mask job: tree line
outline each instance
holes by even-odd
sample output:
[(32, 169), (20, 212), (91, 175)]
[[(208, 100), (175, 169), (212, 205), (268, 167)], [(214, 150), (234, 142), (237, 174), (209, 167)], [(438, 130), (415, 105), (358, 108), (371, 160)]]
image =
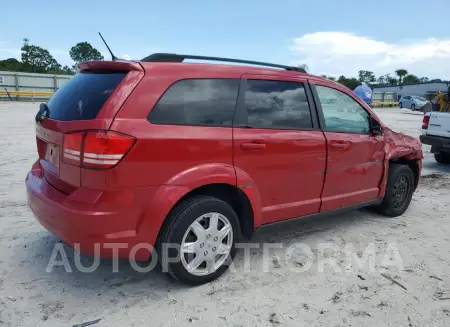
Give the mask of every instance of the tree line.
[(0, 71), (13, 71), (20, 72), (41, 73), (58, 74), (73, 75), (76, 71), (76, 64), (84, 61), (95, 60), (103, 60), (104, 58), (100, 52), (87, 42), (79, 42), (71, 48), (69, 54), (71, 58), (75, 63), (72, 67), (66, 66), (68, 65), (63, 66), (52, 56), (48, 50), (36, 45), (30, 44), (29, 39), (25, 38), (23, 41), (23, 45), (21, 48), (21, 60), (14, 58), (9, 58), (4, 60), (0, 60)]
[[(75, 64), (71, 68), (67, 65), (63, 66), (52, 56), (48, 50), (36, 45), (30, 44), (29, 39), (25, 38), (21, 50), (21, 59), (20, 61), (15, 58), (9, 58), (4, 60), (0, 60), (0, 71), (9, 71), (56, 74), (64, 74), (71, 75), (76, 73), (76, 64), (84, 61), (95, 60), (105, 60), (99, 51), (87, 42), (79, 42), (70, 49), (69, 54)], [(439, 79), (430, 79), (426, 77), (419, 77), (410, 73), (405, 69), (397, 69), (394, 76), (388, 73), (377, 77), (372, 71), (364, 70), (360, 70), (357, 77), (347, 77), (342, 75), (337, 78), (332, 76), (323, 75), (321, 76), (342, 84), (353, 90), (362, 82), (364, 82), (371, 86), (392, 86), (406, 84), (425, 82), (450, 82)], [(308, 65), (301, 65), (298, 67), (308, 70)]]
[(370, 86), (395, 86), (400, 85), (417, 83), (436, 82), (442, 82), (449, 83), (449, 81), (444, 81), (440, 79), (431, 79), (427, 77), (418, 77), (417, 75), (411, 74), (405, 69), (398, 69), (395, 71), (395, 75), (387, 74), (376, 77), (376, 76), (372, 71), (362, 70), (358, 71), (358, 77), (347, 77), (343, 75), (337, 78), (332, 76), (322, 75), (322, 77), (335, 81), (344, 85), (352, 90), (356, 88), (361, 82), (364, 82)]

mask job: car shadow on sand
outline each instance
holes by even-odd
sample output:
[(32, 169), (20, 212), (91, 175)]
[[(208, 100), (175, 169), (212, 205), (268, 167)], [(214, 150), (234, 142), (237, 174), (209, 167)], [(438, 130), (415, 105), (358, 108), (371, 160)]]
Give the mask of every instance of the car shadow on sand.
[[(97, 268), (91, 272), (85, 272), (83, 267), (88, 268), (97, 260), (92, 257), (77, 254), (74, 249), (60, 241), (49, 233), (43, 232), (43, 236), (28, 247), (34, 251), (28, 251), (33, 269), (33, 274), (30, 279), (39, 279), (41, 283), (49, 283), (49, 287), (58, 287), (70, 293), (80, 293), (94, 297), (100, 296), (105, 297), (116, 297), (118, 292), (136, 295), (149, 295), (162, 298), (169, 292), (181, 291), (189, 287), (173, 280), (167, 274), (162, 272), (162, 268), (158, 263), (153, 270), (144, 273), (135, 270), (132, 263), (128, 260), (118, 260), (116, 270), (114, 260), (110, 259), (99, 259)], [(290, 221), (282, 224), (278, 224), (256, 231), (250, 243), (278, 243), (289, 244), (297, 242), (324, 242), (328, 239), (331, 232), (338, 230), (350, 230), (356, 224), (368, 224), (372, 219), (380, 217), (368, 209), (361, 209), (340, 214), (323, 217), (305, 218)], [(256, 251), (252, 251), (254, 258), (258, 262), (263, 253), (261, 245)], [(53, 265), (49, 263), (56, 245), (58, 252)], [(242, 258), (239, 254), (235, 260), (235, 265), (240, 267)], [(149, 263), (137, 263), (144, 266)], [(62, 251), (67, 257), (61, 256)]]
[[(30, 268), (26, 279), (40, 284), (41, 289), (44, 283), (45, 289), (59, 289), (60, 293), (65, 293), (72, 297), (80, 298), (96, 307), (98, 299), (116, 304), (127, 298), (135, 298), (160, 300), (165, 298), (172, 288), (181, 289), (185, 287), (171, 280), (168, 275), (163, 273), (159, 266), (146, 273), (137, 271), (129, 260), (119, 260), (96, 258), (79, 254), (71, 247), (47, 232), (42, 232), (42, 237), (27, 246), (28, 250), (26, 261), (30, 261)], [(95, 264), (93, 271), (85, 271)], [(137, 263), (143, 266), (147, 263)], [(59, 255), (54, 255), (55, 250)], [(51, 260), (53, 255), (54, 261)]]

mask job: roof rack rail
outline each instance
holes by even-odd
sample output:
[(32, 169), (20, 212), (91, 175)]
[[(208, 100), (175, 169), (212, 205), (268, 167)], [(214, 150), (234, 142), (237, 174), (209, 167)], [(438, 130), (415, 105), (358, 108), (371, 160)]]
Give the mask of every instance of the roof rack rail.
[(143, 62), (178, 62), (180, 63), (187, 59), (202, 60), (215, 61), (219, 61), (235, 63), (240, 63), (245, 64), (262, 66), (278, 68), (284, 69), (290, 71), (294, 71), (306, 73), (306, 72), (303, 68), (269, 63), (254, 61), (217, 57), (200, 56), (194, 55), (182, 55), (170, 53), (155, 53), (146, 57), (141, 60)]

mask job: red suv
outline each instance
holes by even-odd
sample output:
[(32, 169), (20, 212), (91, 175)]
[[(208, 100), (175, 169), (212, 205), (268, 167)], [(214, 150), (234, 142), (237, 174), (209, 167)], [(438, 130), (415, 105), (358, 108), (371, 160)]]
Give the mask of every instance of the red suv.
[[(310, 75), (294, 67), (231, 59), (163, 54), (154, 54), (138, 62), (122, 61), (95, 61), (80, 64), (78, 73), (57, 91), (47, 104), (42, 104), (36, 118), (36, 143), (39, 157), (26, 177), (29, 204), (37, 219), (45, 228), (71, 245), (79, 244), (82, 253), (146, 260), (152, 253), (167, 263), (168, 272), (177, 279), (191, 283), (204, 283), (220, 276), (236, 253), (235, 244), (243, 238), (250, 238), (254, 230), (262, 226), (305, 216), (314, 216), (372, 205), (384, 215), (399, 216), (406, 210), (419, 180), (423, 156), (420, 141), (388, 129), (363, 101), (342, 85), (326, 79)], [(244, 63), (254, 66), (184, 63), (185, 58)], [(179, 249), (164, 244), (179, 244)]]

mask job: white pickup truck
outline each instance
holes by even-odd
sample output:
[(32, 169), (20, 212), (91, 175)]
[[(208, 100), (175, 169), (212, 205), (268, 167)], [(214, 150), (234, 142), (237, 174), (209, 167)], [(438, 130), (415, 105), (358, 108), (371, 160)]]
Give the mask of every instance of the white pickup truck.
[(424, 115), (422, 126), (422, 134), (420, 137), (421, 143), (431, 145), (431, 151), (434, 155), (437, 162), (446, 164), (450, 164), (450, 112), (429, 112)]

